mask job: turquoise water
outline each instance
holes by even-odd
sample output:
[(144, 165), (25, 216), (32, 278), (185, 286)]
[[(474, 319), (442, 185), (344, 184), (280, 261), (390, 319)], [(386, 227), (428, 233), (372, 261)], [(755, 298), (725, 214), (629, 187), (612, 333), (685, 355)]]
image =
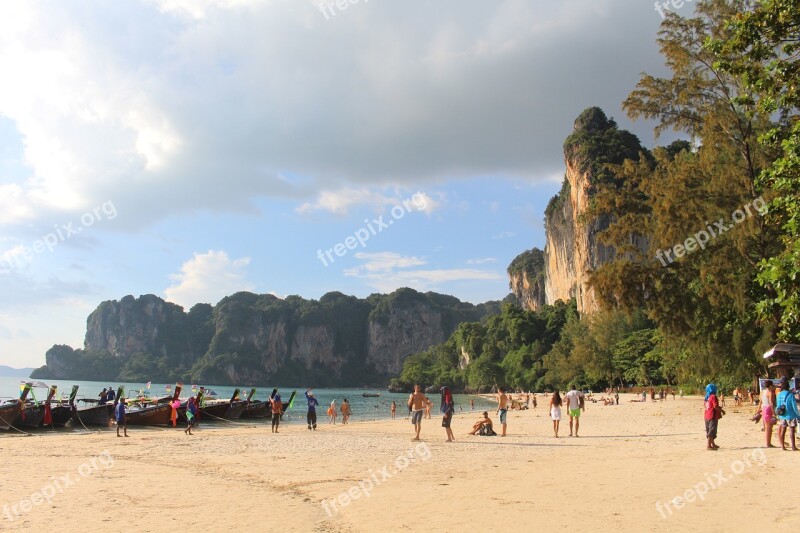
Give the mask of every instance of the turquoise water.
[[(319, 420), (323, 422), (329, 403), (336, 399), (337, 410), (343, 399), (347, 398), (351, 405), (352, 414), (351, 421), (391, 418), (390, 407), (392, 401), (397, 402), (397, 416), (402, 418), (406, 416), (408, 394), (383, 391), (359, 389), (314, 389), (314, 393), (320, 405), (317, 410)], [(138, 394), (140, 390), (147, 392), (150, 397), (158, 397), (167, 395), (167, 385), (173, 391), (175, 384), (160, 384), (152, 383), (148, 391), (146, 383), (128, 383), (80, 381), (40, 380), (44, 385), (57, 385), (59, 396), (67, 397), (74, 385), (79, 385), (78, 398), (97, 398), (102, 389), (111, 386), (115, 391), (120, 386), (125, 386), (125, 395), (131, 397)], [(306, 404), (303, 394), (305, 389), (284, 388), (278, 387), (283, 400), (287, 401), (294, 389), (298, 392), (290, 413), (290, 419), (305, 421)], [(488, 401), (478, 396), (462, 395), (453, 395), (457, 410), (470, 411), (470, 400), (474, 400), (476, 410), (484, 410), (496, 408), (496, 403)], [(18, 398), (21, 378), (15, 377), (0, 377), (0, 398)], [(203, 385), (208, 389), (215, 391), (220, 399), (229, 399), (234, 391), (234, 387), (224, 386)], [(428, 396), (434, 404), (432, 416), (437, 416), (440, 401), (439, 394), (432, 394)], [(257, 389), (254, 399), (267, 399), (273, 389)], [(38, 400), (46, 400), (47, 388), (37, 387), (34, 391)], [(182, 395), (185, 398), (192, 393), (193, 384), (184, 384)], [(380, 392), (381, 396), (376, 398), (362, 398), (364, 392)], [(249, 393), (250, 387), (241, 387), (244, 396)]]

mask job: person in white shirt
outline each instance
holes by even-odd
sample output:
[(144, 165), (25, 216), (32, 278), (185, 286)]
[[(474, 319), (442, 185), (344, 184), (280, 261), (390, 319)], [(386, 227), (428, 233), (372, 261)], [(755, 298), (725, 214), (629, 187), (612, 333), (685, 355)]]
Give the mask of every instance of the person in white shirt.
[(578, 438), (579, 422), (581, 411), (585, 409), (584, 404), (584, 394), (576, 390), (576, 386), (573, 384), (570, 391), (565, 396), (564, 401), (565, 401), (570, 419), (570, 437), (573, 436), (573, 421), (574, 423), (574, 436)]

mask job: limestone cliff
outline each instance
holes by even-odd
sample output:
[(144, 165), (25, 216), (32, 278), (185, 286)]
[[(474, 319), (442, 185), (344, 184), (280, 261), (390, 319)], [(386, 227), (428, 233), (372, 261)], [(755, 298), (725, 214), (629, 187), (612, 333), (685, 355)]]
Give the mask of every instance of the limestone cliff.
[(38, 377), (56, 379), (121, 379), (129, 381), (167, 381), (182, 379), (211, 384), (271, 384), (333, 386), (376, 384), (399, 372), (406, 357), (444, 341), (460, 322), (480, 320), (485, 314), (497, 312), (499, 305), (472, 305), (448, 296), (401, 289), (389, 295), (374, 295), (364, 300), (338, 293), (328, 293), (318, 301), (292, 296), (285, 299), (243, 292), (224, 298), (215, 307), (200, 303), (185, 314), (182, 308), (153, 295), (127, 296), (118, 301), (103, 302), (88, 318), (84, 350), (74, 350), (67, 346), (55, 346), (46, 354), (47, 364), (36, 372)]
[[(590, 209), (596, 185), (603, 180), (612, 179), (607, 164), (620, 164), (626, 159), (637, 159), (640, 151), (645, 150), (633, 134), (617, 128), (616, 123), (596, 107), (586, 110), (576, 119), (573, 132), (564, 142), (565, 175), (561, 190), (549, 203), (545, 212), (545, 247), (543, 253), (536, 249), (521, 254), (509, 267), (510, 286), (521, 306), (530, 310), (538, 310), (544, 304), (552, 304), (559, 300), (568, 301), (575, 297), (579, 313), (590, 313), (598, 309), (598, 302), (588, 282), (589, 272), (614, 259), (614, 249), (599, 243), (598, 234), (608, 227), (608, 219), (592, 216)], [(541, 253), (541, 262), (530, 268), (514, 268), (516, 263), (532, 264), (529, 254), (533, 252)]]

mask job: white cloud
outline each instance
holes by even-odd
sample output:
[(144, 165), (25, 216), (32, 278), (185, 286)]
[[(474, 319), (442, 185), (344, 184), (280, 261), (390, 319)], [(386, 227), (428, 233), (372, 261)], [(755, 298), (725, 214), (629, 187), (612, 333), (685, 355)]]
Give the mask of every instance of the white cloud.
[(224, 297), (239, 291), (253, 290), (254, 286), (246, 278), (246, 268), (250, 261), (247, 257), (234, 260), (230, 259), (225, 251), (210, 250), (205, 253), (195, 253), (193, 257), (182, 265), (180, 273), (169, 276), (176, 283), (164, 290), (165, 298), (188, 309), (197, 303), (209, 303), (214, 305)]
[[(0, 208), (0, 223), (27, 220), (57, 211), (77, 212), (111, 198), (126, 215), (118, 225), (144, 225), (173, 214), (203, 210), (252, 212), (256, 198), (267, 196), (309, 200), (319, 191), (336, 191), (304, 204), (303, 210), (325, 209), (340, 214), (356, 203), (384, 203), (381, 193), (363, 193), (362, 188), (395, 184), (413, 190), (418, 184), (491, 175), (560, 180), (562, 142), (579, 111), (592, 104), (618, 116), (619, 104), (648, 65), (660, 65), (654, 38), (660, 19), (649, 6), (630, 0), (576, 0), (566, 3), (531, 3), (518, 0), (441, 0), (433, 10), (425, 0), (364, 2), (327, 21), (312, 0), (152, 0), (148, 2), (107, 2), (86, 6), (47, 0), (43, 2), (0, 2), (0, 114), (12, 121), (21, 139), (30, 176), (15, 183), (0, 183)], [(285, 181), (286, 173), (306, 178), (301, 184)], [(428, 213), (442, 200), (430, 198)]]
[(343, 188), (335, 191), (331, 190), (321, 191), (315, 202), (305, 202), (295, 210), (302, 214), (310, 213), (316, 211), (326, 211), (338, 215), (347, 215), (352, 208), (359, 206), (369, 206), (380, 212), (395, 206), (407, 206), (408, 210), (415, 211), (421, 211), (430, 214), (442, 205), (444, 195), (438, 194), (440, 200), (436, 200), (427, 193), (420, 191), (405, 196), (397, 192), (390, 195), (363, 187), (364, 188)]
[(469, 259), (465, 262), (470, 265), (478, 265), (491, 263), (495, 263), (497, 260), (496, 258), (488, 257), (486, 258), (481, 258)]
[(362, 279), (370, 286), (382, 292), (390, 292), (401, 287), (410, 287), (420, 291), (439, 290), (443, 284), (461, 281), (491, 281), (503, 279), (502, 275), (495, 272), (472, 269), (413, 269), (412, 267), (424, 266), (428, 263), (424, 260), (416, 257), (407, 257), (391, 252), (367, 253), (362, 252), (355, 254), (355, 258), (364, 261), (363, 265), (343, 271), (346, 276)]

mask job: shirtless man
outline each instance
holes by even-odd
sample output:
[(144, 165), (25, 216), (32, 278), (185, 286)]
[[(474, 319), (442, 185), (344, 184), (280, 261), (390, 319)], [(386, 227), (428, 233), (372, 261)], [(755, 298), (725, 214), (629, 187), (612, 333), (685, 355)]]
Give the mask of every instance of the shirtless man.
[(473, 426), (473, 430), (467, 434), (472, 435), (476, 435), (480, 431), (482, 427), (487, 426), (485, 427), (492, 428), (492, 421), (488, 416), (488, 412), (484, 411), (483, 414), (483, 418), (478, 420)]
[(497, 413), (499, 416), (502, 427), (502, 432), (501, 436), (506, 436), (507, 422), (508, 398), (503, 387), (499, 388), (498, 402), (498, 406)]
[(415, 385), (414, 391), (410, 396), (408, 402), (409, 409), (411, 410), (411, 421), (415, 428), (415, 438), (411, 440), (420, 441), (421, 422), (426, 406), (432, 405), (432, 403), (421, 391), (420, 385)]

